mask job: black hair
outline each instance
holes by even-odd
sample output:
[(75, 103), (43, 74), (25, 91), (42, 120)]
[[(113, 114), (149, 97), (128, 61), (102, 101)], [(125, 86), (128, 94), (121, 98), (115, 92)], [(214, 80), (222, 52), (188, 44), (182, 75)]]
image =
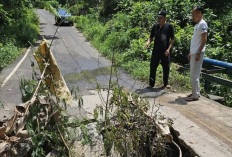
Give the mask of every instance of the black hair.
[(196, 11), (201, 12), (203, 14), (204, 9), (203, 8), (202, 6), (196, 6), (195, 9), (196, 7)]

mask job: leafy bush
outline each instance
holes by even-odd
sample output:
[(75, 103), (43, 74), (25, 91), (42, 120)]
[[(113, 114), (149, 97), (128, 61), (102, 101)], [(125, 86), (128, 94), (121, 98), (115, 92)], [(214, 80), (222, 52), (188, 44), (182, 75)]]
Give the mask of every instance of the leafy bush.
[(141, 2), (133, 3), (135, 4), (131, 7), (131, 11), (130, 11), (128, 16), (129, 16), (130, 21), (129, 21), (131, 29), (132, 28), (139, 27), (147, 29), (145, 30), (149, 32), (152, 27), (152, 23), (150, 22), (155, 22), (156, 20), (156, 15), (160, 9), (158, 5), (154, 5), (154, 3), (152, 2), (148, 2), (144, 1), (146, 2)]
[(171, 54), (171, 58), (173, 61), (174, 62), (183, 65), (188, 63), (187, 59), (187, 55), (189, 54), (190, 41), (192, 36), (193, 26), (189, 25), (188, 24), (185, 28), (181, 29), (181, 27), (175, 23), (173, 23), (174, 28), (176, 33), (175, 34), (175, 40)]
[(48, 7), (48, 5), (51, 5), (53, 8), (58, 9), (60, 6), (59, 2), (58, 2), (55, 0), (46, 1), (44, 0), (38, 0), (33, 3), (34, 4), (34, 8), (35, 7), (43, 9)]
[(129, 43), (128, 42), (129, 40), (127, 36), (124, 32), (113, 32), (109, 34), (104, 42), (104, 45), (110, 49), (110, 50), (114, 51), (123, 52), (120, 50), (126, 50), (124, 49), (128, 48)]
[(144, 38), (138, 38), (140, 39), (136, 39), (132, 40), (131, 44), (130, 45), (130, 49), (129, 49), (124, 53), (123, 54), (123, 62), (132, 61), (136, 59), (140, 62), (143, 61), (149, 61), (149, 60), (151, 56), (151, 52), (150, 52), (146, 49), (144, 49), (144, 45), (142, 45), (146, 42)]
[(39, 33), (39, 20), (37, 16), (35, 14), (32, 9), (28, 9), (24, 7), (20, 9), (19, 8), (17, 9), (11, 10), (10, 12), (13, 18), (16, 14), (21, 14), (16, 17), (19, 19), (13, 19), (11, 22), (7, 31), (7, 35), (11, 36), (17, 40), (16, 44), (24, 45), (28, 45), (28, 41), (33, 42), (36, 40)]
[(7, 26), (9, 26), (10, 22), (11, 19), (9, 18), (7, 14), (8, 14), (7, 11), (6, 12), (3, 8), (3, 6), (4, 5), (0, 4), (0, 24), (1, 22), (0, 27), (0, 32), (1, 36), (0, 37), (0, 42), (2, 42), (2, 41), (1, 39), (5, 37), (7, 35), (5, 35), (7, 30)]
[(50, 1), (47, 1), (46, 4), (50, 4), (53, 8), (58, 9), (60, 8), (60, 6), (58, 2), (54, 0)]
[(2, 46), (0, 48), (0, 58), (1, 68), (5, 67), (15, 59), (20, 53), (19, 50), (20, 52), (21, 47), (27, 46), (29, 45), (28, 41), (32, 42), (32, 43), (37, 39), (39, 32), (39, 20), (35, 13), (34, 12), (31, 7), (31, 3), (28, 2), (30, 1), (23, 0), (16, 3), (8, 3), (8, 1), (5, 1), (0, 4), (0, 23), (1, 21), (0, 30), (1, 35), (0, 38), (0, 43), (2, 43)]
[(13, 42), (9, 42), (5, 45), (0, 46), (0, 72), (1, 70), (1, 69), (5, 67), (13, 61), (19, 54), (19, 48), (15, 46), (15, 43)]
[(190, 77), (189, 77), (190, 75), (188, 71), (185, 71), (181, 70), (180, 66), (177, 64), (172, 63), (170, 67), (170, 71), (169, 82), (173, 87), (175, 90), (183, 92), (184, 89), (186, 91), (191, 89), (190, 86), (191, 88), (190, 81)]
[(224, 99), (221, 103), (229, 107), (232, 107), (232, 95), (230, 94), (232, 90), (232, 89), (225, 86), (223, 86), (218, 84), (212, 83), (211, 82), (210, 87), (208, 92), (215, 95), (219, 95), (223, 97)]
[(80, 15), (84, 14), (83, 5), (81, 4), (76, 4), (72, 6), (71, 6), (68, 11), (74, 14), (75, 15)]

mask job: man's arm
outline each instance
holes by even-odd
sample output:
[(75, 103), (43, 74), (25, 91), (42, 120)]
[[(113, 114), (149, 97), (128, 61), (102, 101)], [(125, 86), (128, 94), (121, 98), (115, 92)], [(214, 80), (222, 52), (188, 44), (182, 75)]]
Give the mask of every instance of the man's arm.
[(201, 34), (202, 41), (198, 51), (200, 54), (202, 51), (202, 50), (204, 47), (207, 41), (207, 32)]
[(165, 54), (167, 57), (170, 53), (170, 51), (173, 45), (174, 41), (174, 29), (172, 25), (170, 25), (169, 28), (169, 32), (168, 32), (170, 36), (171, 40), (168, 48), (165, 52)]
[(166, 56), (168, 56), (173, 45), (174, 41), (174, 39), (171, 39), (169, 46), (165, 53)]
[(145, 48), (147, 48), (151, 42), (152, 40), (150, 37), (145, 45)]
[(199, 61), (201, 52), (202, 52), (202, 50), (204, 47), (207, 41), (207, 32), (205, 32), (201, 34), (201, 38), (202, 38), (200, 47), (199, 48), (195, 58), (195, 61)]
[(149, 45), (152, 41), (154, 37), (155, 26), (155, 24), (152, 28), (150, 35), (145, 45), (145, 48), (148, 48)]

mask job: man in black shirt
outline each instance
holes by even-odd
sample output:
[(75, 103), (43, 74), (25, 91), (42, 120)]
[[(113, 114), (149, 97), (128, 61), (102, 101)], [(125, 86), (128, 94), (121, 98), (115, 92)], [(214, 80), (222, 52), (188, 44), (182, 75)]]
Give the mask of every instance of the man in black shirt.
[(168, 84), (168, 80), (170, 68), (170, 53), (172, 46), (174, 42), (174, 30), (171, 24), (167, 23), (166, 20), (166, 12), (164, 11), (160, 11), (158, 15), (158, 24), (155, 24), (152, 29), (150, 36), (145, 46), (146, 49), (153, 39), (154, 39), (154, 44), (150, 65), (150, 75), (149, 86), (147, 86), (151, 88), (154, 87), (156, 78), (156, 71), (160, 61), (163, 69), (163, 80), (164, 86), (162, 87), (170, 88), (170, 85)]

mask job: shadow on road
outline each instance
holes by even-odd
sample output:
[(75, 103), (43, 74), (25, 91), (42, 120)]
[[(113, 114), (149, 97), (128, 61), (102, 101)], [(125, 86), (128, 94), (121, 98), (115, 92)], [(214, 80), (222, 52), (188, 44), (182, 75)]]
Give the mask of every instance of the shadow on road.
[(61, 39), (55, 36), (55, 38), (54, 35), (42, 35), (41, 37), (40, 35), (40, 40), (44, 39), (43, 38), (43, 37), (47, 40), (52, 40), (54, 38), (54, 40), (57, 39)]
[(135, 92), (139, 94), (141, 94), (153, 92), (159, 92), (163, 89), (161, 88), (145, 88), (143, 89), (136, 89)]
[(48, 25), (45, 23), (40, 23), (40, 25)]
[[(60, 24), (59, 27), (72, 27), (72, 25), (68, 24)], [(56, 24), (52, 24), (57, 27), (59, 25)]]
[(143, 97), (151, 98), (155, 98), (160, 96), (165, 93), (165, 92), (164, 88), (145, 88), (143, 89), (136, 89), (135, 92), (139, 94)]
[(183, 105), (187, 105), (188, 103), (185, 101), (186, 97), (183, 97), (179, 96), (178, 98), (173, 101), (169, 101), (168, 103), (173, 104)]

